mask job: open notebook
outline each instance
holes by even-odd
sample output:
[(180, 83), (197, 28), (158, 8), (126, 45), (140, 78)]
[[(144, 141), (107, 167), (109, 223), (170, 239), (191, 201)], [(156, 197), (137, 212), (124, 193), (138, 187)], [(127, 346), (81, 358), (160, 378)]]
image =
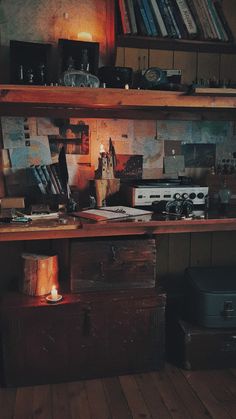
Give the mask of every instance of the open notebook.
[(107, 221), (111, 220), (122, 219), (133, 218), (147, 221), (151, 219), (152, 211), (143, 210), (130, 207), (122, 206), (105, 206), (107, 207), (102, 207), (98, 209), (89, 209), (73, 213), (73, 215), (83, 218), (91, 219), (97, 221)]

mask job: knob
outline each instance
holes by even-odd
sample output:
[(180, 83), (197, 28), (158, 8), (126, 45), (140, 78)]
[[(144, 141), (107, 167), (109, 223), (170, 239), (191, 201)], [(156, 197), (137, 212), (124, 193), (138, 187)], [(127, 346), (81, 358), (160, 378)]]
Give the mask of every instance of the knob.
[(197, 195), (197, 196), (199, 199), (203, 199), (204, 198), (204, 194), (201, 192), (200, 191)]
[(177, 200), (181, 198), (181, 197), (180, 193), (175, 193), (174, 195), (174, 199), (178, 199)]
[(188, 194), (187, 193), (183, 193), (182, 196), (183, 199), (188, 199)]
[(192, 192), (191, 194), (190, 192), (189, 198), (192, 200), (196, 198), (196, 193)]

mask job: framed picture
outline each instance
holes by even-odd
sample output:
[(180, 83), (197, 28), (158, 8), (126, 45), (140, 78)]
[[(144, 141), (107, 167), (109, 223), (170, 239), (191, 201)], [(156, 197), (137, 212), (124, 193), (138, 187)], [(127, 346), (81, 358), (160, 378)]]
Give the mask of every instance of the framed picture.
[(116, 156), (117, 164), (116, 162), (115, 173), (115, 177), (120, 178), (134, 179), (138, 179), (142, 178), (143, 166), (143, 155), (137, 155), (121, 154), (117, 154)]
[(52, 157), (60, 152), (61, 147), (64, 146), (66, 154), (72, 154), (80, 156), (80, 162), (84, 162), (86, 163), (90, 162), (90, 145), (89, 126), (84, 124), (76, 124), (76, 125), (65, 122), (59, 126), (59, 135), (55, 136), (49, 135), (49, 141)]

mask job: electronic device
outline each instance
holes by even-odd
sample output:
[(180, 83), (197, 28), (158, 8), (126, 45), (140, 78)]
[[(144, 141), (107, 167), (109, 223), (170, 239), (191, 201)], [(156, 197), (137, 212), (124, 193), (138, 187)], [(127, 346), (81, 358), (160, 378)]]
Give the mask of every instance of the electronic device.
[(161, 69), (157, 67), (151, 67), (146, 70), (143, 73), (141, 78), (140, 87), (146, 89), (151, 89), (166, 88), (168, 87), (174, 89), (174, 85), (179, 86), (181, 82), (181, 70), (173, 69)]
[(128, 204), (134, 207), (151, 206), (155, 202), (180, 200), (182, 199), (187, 200), (191, 200), (194, 206), (205, 206), (208, 198), (208, 186), (203, 186), (187, 184), (186, 185), (179, 183), (164, 183), (156, 181), (156, 182), (139, 183), (125, 186), (126, 193), (126, 197)]
[(105, 82), (106, 87), (113, 88), (124, 88), (127, 83), (130, 87), (132, 84), (133, 71), (132, 68), (127, 67), (123, 67), (115, 66), (117, 67), (107, 66), (103, 66), (105, 67), (100, 67), (98, 71), (98, 76), (101, 84), (102, 86)]

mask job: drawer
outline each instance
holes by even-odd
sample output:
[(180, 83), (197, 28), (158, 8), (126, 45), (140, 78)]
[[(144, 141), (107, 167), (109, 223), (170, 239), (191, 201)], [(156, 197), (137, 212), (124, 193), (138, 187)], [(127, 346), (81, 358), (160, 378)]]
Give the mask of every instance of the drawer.
[(87, 240), (75, 240), (71, 242), (70, 257), (70, 278), (71, 292), (79, 292), (92, 289), (99, 290), (134, 288), (146, 287), (150, 288), (155, 286), (156, 270), (156, 247), (154, 239), (127, 239), (121, 238), (109, 239)]

